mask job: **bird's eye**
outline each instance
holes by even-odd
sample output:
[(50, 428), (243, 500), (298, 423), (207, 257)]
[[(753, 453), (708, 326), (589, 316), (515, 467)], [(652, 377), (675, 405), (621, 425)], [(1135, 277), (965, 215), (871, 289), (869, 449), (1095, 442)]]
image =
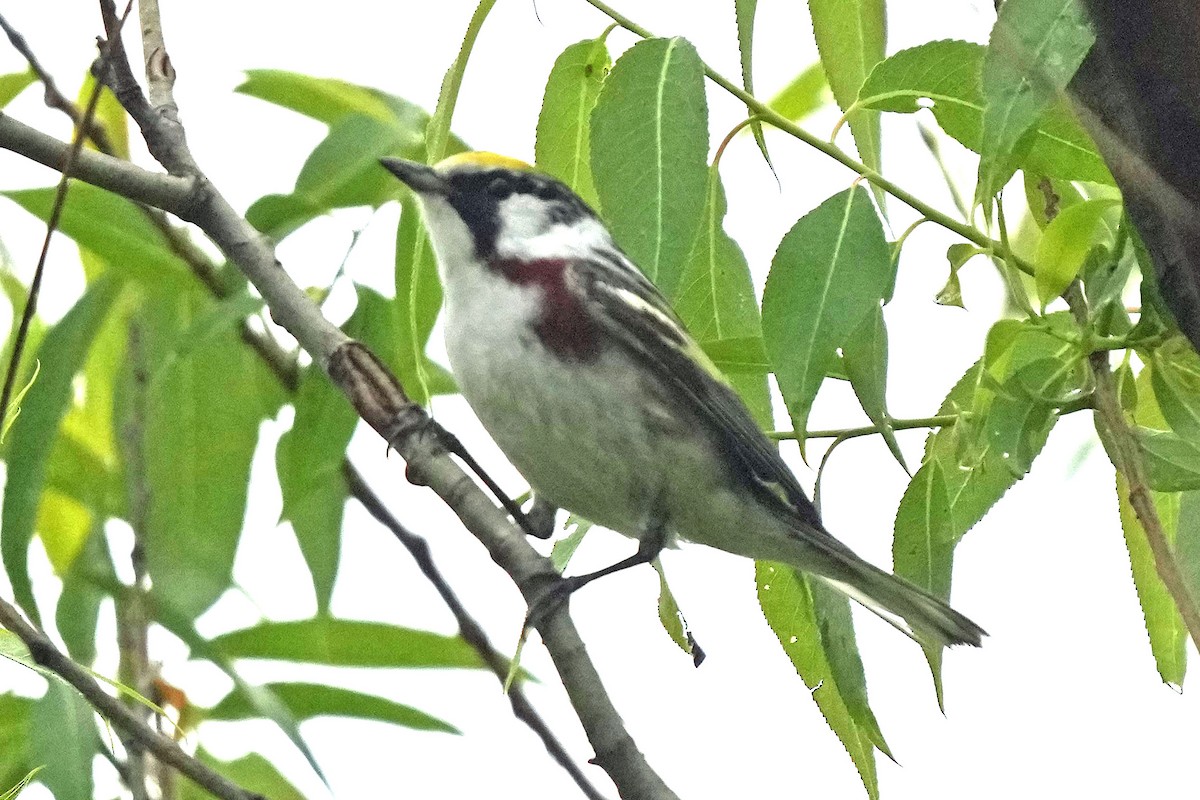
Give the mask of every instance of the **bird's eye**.
[(509, 196), (513, 192), (513, 187), (502, 177), (496, 177), (489, 182), (486, 189), (488, 195), (497, 200), (501, 200)]

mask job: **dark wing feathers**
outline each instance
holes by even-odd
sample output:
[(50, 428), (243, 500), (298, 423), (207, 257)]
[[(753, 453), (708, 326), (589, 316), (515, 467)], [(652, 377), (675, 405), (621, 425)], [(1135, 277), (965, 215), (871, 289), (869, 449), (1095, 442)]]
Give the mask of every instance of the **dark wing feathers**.
[(592, 306), (593, 316), (603, 330), (662, 378), (679, 397), (688, 403), (702, 424), (706, 424), (733, 467), (733, 472), (768, 503), (797, 516), (809, 527), (824, 531), (817, 512), (770, 440), (765, 436), (736, 392), (726, 383), (708, 372), (692, 353), (704, 358), (698, 344), (693, 340), (658, 289), (630, 263), (613, 258), (602, 260), (577, 259), (570, 263), (571, 277), (566, 283), (580, 294), (581, 303)]

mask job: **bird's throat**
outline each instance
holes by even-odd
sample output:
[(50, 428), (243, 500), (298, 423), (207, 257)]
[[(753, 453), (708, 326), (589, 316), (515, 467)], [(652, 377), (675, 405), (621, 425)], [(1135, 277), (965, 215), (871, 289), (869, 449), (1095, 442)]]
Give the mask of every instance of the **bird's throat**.
[(516, 285), (535, 287), (541, 290), (541, 315), (532, 327), (541, 341), (550, 351), (570, 360), (588, 362), (595, 360), (600, 354), (598, 329), (582, 306), (579, 296), (566, 282), (569, 261), (562, 259), (544, 258), (531, 260), (495, 259), (488, 261), (488, 267)]

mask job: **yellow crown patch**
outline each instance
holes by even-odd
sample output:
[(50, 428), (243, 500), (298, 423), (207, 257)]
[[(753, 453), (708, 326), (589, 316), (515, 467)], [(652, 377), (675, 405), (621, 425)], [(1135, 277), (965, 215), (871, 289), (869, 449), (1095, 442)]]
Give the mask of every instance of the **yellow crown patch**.
[(531, 165), (518, 159), (490, 152), (478, 151), (470, 151), (449, 156), (438, 163), (435, 169), (442, 170), (459, 166), (497, 167), (521, 171), (530, 171), (534, 169)]

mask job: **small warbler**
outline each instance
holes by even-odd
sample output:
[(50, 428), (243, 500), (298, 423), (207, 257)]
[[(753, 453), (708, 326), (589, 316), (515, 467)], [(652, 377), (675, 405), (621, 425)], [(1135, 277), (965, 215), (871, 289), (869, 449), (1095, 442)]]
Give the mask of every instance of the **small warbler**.
[(621, 568), (650, 561), (674, 536), (752, 558), (783, 562), (829, 583), (927, 646), (980, 645), (984, 630), (935, 596), (868, 563), (828, 533), (800, 485), (740, 399), (684, 327), (664, 297), (619, 248), (598, 216), (569, 187), (519, 161), (489, 153), (464, 153), (432, 166), (399, 159), (382, 159), (382, 164), (415, 192), (420, 201), (444, 288), (446, 349), (461, 392), (498, 445), (540, 497), (600, 525), (639, 539), (638, 554), (603, 571), (573, 579), (572, 588)]

